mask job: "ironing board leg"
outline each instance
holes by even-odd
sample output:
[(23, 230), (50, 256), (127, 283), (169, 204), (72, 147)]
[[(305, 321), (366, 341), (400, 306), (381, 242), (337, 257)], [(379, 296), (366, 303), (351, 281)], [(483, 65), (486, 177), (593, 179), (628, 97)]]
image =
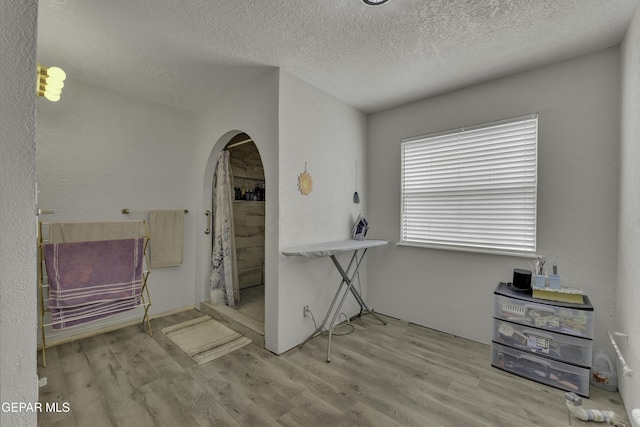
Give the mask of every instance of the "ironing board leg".
[[(335, 324), (336, 318), (338, 317), (342, 307), (349, 293), (353, 286), (353, 278), (357, 272), (359, 265), (361, 261), (356, 264), (355, 270), (353, 274), (351, 279), (348, 277), (337, 260), (334, 255), (330, 256), (336, 266), (343, 276), (343, 283), (347, 282), (347, 288), (344, 292), (342, 296), (341, 300), (336, 311), (335, 312), (329, 325), (328, 332), (327, 362), (331, 362), (330, 358), (331, 344), (332, 330)], [(355, 258), (355, 252), (354, 255)]]
[(377, 316), (366, 304), (361, 296), (353, 286), (351, 290), (352, 293), (360, 305), (361, 309), (359, 315), (358, 313), (358, 317), (362, 315), (363, 311), (367, 312), (369, 313), (384, 325), (388, 324), (387, 323)]
[[(331, 314), (334, 306), (340, 294), (342, 287), (345, 282), (343, 278), (335, 294), (329, 309), (326, 314), (324, 319), (314, 332), (297, 347), (301, 349), (307, 342), (321, 334), (328, 321)], [(355, 252), (351, 259), (347, 269), (350, 270), (352, 266), (354, 261), (357, 258)]]
[(321, 334), (333, 309), (334, 306), (337, 299), (340, 294), (340, 291), (344, 283), (342, 281), (335, 295), (328, 311), (323, 321), (311, 335), (300, 344), (298, 348), (302, 348), (306, 343), (317, 336)]
[[(356, 264), (356, 268), (350, 280), (347, 274), (348, 268), (346, 272), (332, 254), (331, 258), (343, 278), (343, 280), (347, 282), (349, 286), (348, 287), (356, 299), (359, 304), (361, 308), (361, 316), (363, 310), (369, 313), (373, 316), (384, 325), (387, 324), (375, 314), (366, 304), (363, 299), (354, 286), (352, 286), (355, 277), (359, 269), (360, 264), (364, 258), (366, 251), (366, 247), (363, 251), (362, 257), (360, 259)], [(357, 251), (354, 254), (355, 257), (357, 255)]]
[[(328, 364), (331, 360), (331, 350), (332, 330), (338, 316), (347, 296), (351, 293), (353, 295), (360, 306), (360, 316), (364, 310), (369, 313), (384, 325), (387, 323), (381, 319), (367, 306), (362, 297), (353, 286), (353, 282), (358, 272), (361, 263), (364, 259), (367, 250), (365, 247), (362, 256), (359, 260), (357, 256), (358, 250), (355, 251), (345, 272), (345, 270), (334, 255), (330, 255), (331, 259), (342, 278), (341, 282), (323, 321), (309, 337), (298, 346), (302, 348), (308, 341), (321, 334), (329, 319), (333, 312), (333, 316), (327, 327), (328, 334), (327, 357)], [(335, 313), (333, 309), (345, 283), (347, 285), (341, 298)], [(350, 278), (348, 273), (355, 261), (355, 268)]]

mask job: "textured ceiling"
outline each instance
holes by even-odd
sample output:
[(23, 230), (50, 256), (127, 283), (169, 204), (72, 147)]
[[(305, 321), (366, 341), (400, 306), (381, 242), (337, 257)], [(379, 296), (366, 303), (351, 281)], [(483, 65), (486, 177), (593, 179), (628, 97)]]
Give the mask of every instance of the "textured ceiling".
[(40, 0), (38, 58), (45, 66), (59, 65), (72, 78), (121, 91), (190, 111), (198, 111), (214, 100), (239, 87), (273, 67), (279, 67), (365, 112), (372, 112), (421, 98), (617, 45), (621, 39), (639, 0), (391, 0), (384, 6), (370, 7), (355, 0)]

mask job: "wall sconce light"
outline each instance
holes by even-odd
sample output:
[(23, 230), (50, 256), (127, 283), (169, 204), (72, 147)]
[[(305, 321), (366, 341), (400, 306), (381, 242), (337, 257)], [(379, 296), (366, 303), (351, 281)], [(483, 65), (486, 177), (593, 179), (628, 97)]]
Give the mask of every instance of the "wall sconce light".
[(44, 67), (37, 63), (37, 96), (43, 96), (50, 101), (54, 102), (59, 101), (66, 76), (65, 72), (61, 69), (57, 67)]

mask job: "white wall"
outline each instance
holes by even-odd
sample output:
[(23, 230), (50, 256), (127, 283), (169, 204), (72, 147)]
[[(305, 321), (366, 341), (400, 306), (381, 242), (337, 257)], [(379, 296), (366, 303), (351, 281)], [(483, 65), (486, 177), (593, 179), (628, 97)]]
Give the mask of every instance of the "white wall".
[[(557, 263), (565, 285), (581, 287), (591, 299), (596, 317), (595, 348), (608, 346), (607, 329), (615, 328), (616, 245), (619, 90), (618, 50), (614, 48), (411, 104), (372, 115), (369, 120), (369, 203), (370, 221), (382, 238), (398, 242), (400, 233), (400, 142), (403, 138), (532, 113), (539, 112), (539, 137), (537, 251), (546, 257), (548, 266)], [(490, 343), (492, 330), (493, 292), (499, 281), (511, 282), (513, 268), (530, 268), (529, 259), (406, 247), (391, 245), (385, 250), (370, 254), (368, 271), (370, 301), (380, 312), (429, 327), (484, 343)]]
[[(359, 162), (360, 184), (364, 181), (364, 152), (366, 120), (363, 114), (281, 70), (273, 70), (225, 98), (216, 101), (198, 116), (198, 170), (202, 172), (202, 210), (211, 209), (211, 184), (219, 153), (229, 140), (239, 132), (245, 132), (253, 139), (259, 151), (264, 165), (267, 191), (265, 237), (265, 347), (277, 355), (297, 345), (313, 331), (312, 320), (303, 318), (302, 307), (308, 304), (317, 317), (322, 317), (339, 282), (339, 277), (328, 259), (311, 260), (289, 259), (281, 255), (282, 248), (299, 244), (348, 238), (353, 219), (366, 206), (352, 204), (355, 181), (355, 160)], [(197, 277), (201, 300), (208, 300), (210, 244), (211, 237), (200, 232), (206, 228), (206, 217), (200, 214)], [(314, 189), (310, 196), (302, 196), (297, 189), (297, 176), (303, 171), (306, 160), (308, 172), (314, 177)], [(351, 302), (346, 314), (356, 313)], [(363, 274), (361, 278), (364, 287), (367, 279)], [(365, 189), (363, 184), (358, 193), (363, 194)]]
[[(210, 238), (202, 232), (207, 226), (203, 211), (211, 208), (211, 184), (220, 149), (237, 133), (246, 132), (255, 140), (265, 168), (267, 194), (266, 213), (266, 347), (277, 354), (285, 351), (302, 341), (314, 329), (308, 318), (302, 323), (302, 308), (306, 303), (319, 316), (326, 308), (340, 278), (328, 260), (316, 260), (307, 267), (282, 258), (279, 241), (284, 238), (287, 246), (311, 242), (348, 238), (353, 219), (366, 207), (364, 180), (365, 115), (287, 74), (274, 69), (240, 90), (214, 103), (194, 118), (180, 111), (68, 79), (61, 101), (55, 104), (42, 101), (38, 106), (37, 136), (38, 144), (37, 176), (40, 193), (39, 208), (55, 210), (56, 214), (43, 217), (44, 221), (124, 220), (121, 208), (136, 210), (187, 208), (184, 264), (180, 267), (153, 270), (150, 279), (153, 304), (152, 315), (208, 299)], [(297, 175), (304, 170), (305, 160), (317, 186), (311, 196), (301, 196), (297, 189)], [(84, 328), (55, 333), (55, 339), (135, 318), (137, 314), (128, 313)], [(356, 159), (359, 165), (361, 205), (352, 204)], [(287, 275), (283, 281), (278, 271), (284, 262)], [(352, 300), (345, 313), (355, 314)], [(279, 207), (283, 202), (288, 207), (282, 212)], [(287, 152), (279, 159), (283, 145)], [(139, 218), (145, 215), (135, 214), (127, 218)], [(361, 279), (366, 291), (364, 270)], [(326, 280), (335, 285), (327, 287)], [(306, 285), (300, 286), (301, 277)]]
[(626, 407), (629, 413), (634, 408), (640, 408), (640, 262), (640, 222), (637, 217), (640, 210), (640, 149), (640, 123), (638, 119), (640, 115), (640, 8), (637, 8), (629, 28), (621, 46), (621, 103), (620, 184), (618, 247), (618, 261), (616, 298), (618, 311), (617, 325), (611, 325), (616, 330), (629, 335), (629, 339), (619, 338), (618, 343), (628, 364), (636, 372), (631, 379), (624, 379), (621, 374), (621, 367), (618, 363), (619, 388)]
[[(0, 40), (2, 47), (0, 58), (0, 92), (2, 96), (0, 107), (0, 216), (0, 300), (0, 402), (13, 402), (34, 403), (38, 400), (36, 364), (36, 253), (37, 249), (35, 237), (35, 103), (34, 88), (37, 18), (37, 0), (8, 0), (3, 3), (0, 15)], [(0, 414), (0, 426), (36, 426), (37, 414), (8, 412), (3, 410)]]
[[(69, 75), (60, 101), (55, 104), (40, 98), (37, 107), (37, 176), (39, 195), (39, 208), (54, 210), (56, 214), (39, 217), (44, 222), (89, 221), (119, 221), (131, 219), (148, 219), (148, 214), (144, 212), (122, 215), (121, 208), (128, 208), (133, 211), (147, 211), (157, 209), (188, 209), (185, 219), (183, 265), (178, 267), (158, 268), (152, 270), (148, 280), (152, 300), (151, 315), (194, 305), (195, 261), (196, 174), (193, 167), (195, 127), (195, 118), (189, 113), (78, 81)], [(48, 341), (130, 319), (140, 319), (143, 312), (139, 309), (107, 320), (53, 334)]]
[[(339, 277), (328, 259), (309, 260), (289, 259), (281, 255), (282, 248), (299, 244), (348, 238), (353, 220), (367, 206), (352, 204), (355, 181), (355, 160), (359, 165), (359, 192), (366, 202), (364, 179), (366, 119), (363, 114), (283, 71), (273, 69), (240, 90), (214, 102), (198, 116), (197, 170), (202, 174), (202, 204), (200, 212), (211, 208), (211, 185), (219, 154), (230, 139), (240, 132), (245, 132), (253, 139), (260, 153), (264, 167), (267, 188), (265, 238), (265, 347), (278, 355), (302, 342), (313, 330), (312, 320), (303, 318), (303, 305), (309, 305), (314, 314), (321, 319), (339, 282)], [(197, 283), (201, 300), (208, 300), (211, 237), (201, 232), (207, 227), (205, 216), (199, 213)], [(310, 196), (302, 196), (297, 189), (297, 176), (304, 170), (304, 162), (314, 181), (314, 189)], [(345, 311), (349, 315), (356, 313), (351, 300)], [(360, 275), (366, 290), (366, 275)]]
[[(279, 327), (280, 335), (279, 352), (284, 351), (302, 342), (314, 329), (311, 319), (303, 317), (303, 307), (308, 304), (317, 322), (321, 322), (341, 279), (329, 258), (284, 257), (281, 253), (282, 249), (293, 246), (351, 238), (351, 228), (358, 214), (366, 214), (368, 195), (364, 180), (365, 168), (366, 116), (287, 72), (281, 70), (280, 75), (279, 194), (280, 215), (279, 282)], [(305, 162), (307, 171), (313, 178), (313, 191), (308, 195), (302, 195), (298, 190), (298, 175), (305, 171)], [(355, 300), (350, 295), (342, 311), (349, 316), (357, 313)], [(356, 160), (358, 164), (360, 205), (352, 203), (356, 182)], [(361, 268), (362, 291), (366, 295), (366, 263)], [(371, 238), (376, 237), (380, 228), (371, 229)], [(349, 255), (340, 256), (341, 263), (348, 263)]]
[(211, 235), (205, 235), (203, 231), (207, 228), (206, 218), (202, 212), (212, 210), (211, 195), (213, 178), (218, 158), (221, 151), (231, 138), (241, 132), (247, 133), (254, 141), (260, 153), (264, 168), (266, 184), (265, 223), (265, 347), (278, 354), (278, 272), (277, 265), (278, 243), (278, 188), (279, 182), (278, 165), (278, 70), (274, 69), (266, 73), (241, 89), (221, 99), (213, 100), (211, 106), (198, 115), (197, 128), (197, 143), (194, 161), (197, 178), (193, 185), (198, 187), (198, 206), (196, 214), (197, 224), (196, 230), (197, 250), (196, 279), (197, 297), (199, 301), (209, 300), (209, 282), (211, 251)]

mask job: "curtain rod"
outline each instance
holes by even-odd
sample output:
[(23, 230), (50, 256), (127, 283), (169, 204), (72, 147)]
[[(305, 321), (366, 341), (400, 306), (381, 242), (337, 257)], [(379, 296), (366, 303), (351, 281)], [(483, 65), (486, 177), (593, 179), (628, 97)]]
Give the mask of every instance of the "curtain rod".
[(225, 147), (225, 150), (239, 146), (249, 142), (253, 142), (254, 141), (250, 138), (248, 139), (234, 143)]
[[(139, 213), (149, 213), (149, 211), (133, 211), (127, 208), (123, 208), (121, 211), (122, 214)], [(188, 209), (184, 209), (184, 212), (185, 214), (189, 212), (189, 210)]]

